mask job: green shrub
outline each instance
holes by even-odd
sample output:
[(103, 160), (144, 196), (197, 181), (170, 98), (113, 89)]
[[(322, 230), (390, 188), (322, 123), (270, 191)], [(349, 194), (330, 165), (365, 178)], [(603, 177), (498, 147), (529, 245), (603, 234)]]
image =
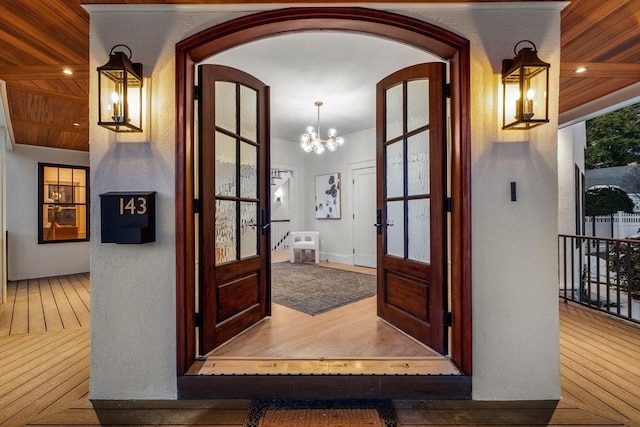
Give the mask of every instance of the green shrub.
[[(634, 235), (626, 238), (629, 242), (620, 242), (611, 249), (609, 253), (609, 269), (613, 272), (617, 272), (618, 276), (618, 280), (621, 290), (627, 291), (635, 299), (640, 299), (640, 235)], [(631, 242), (633, 240), (638, 240), (638, 242)]]

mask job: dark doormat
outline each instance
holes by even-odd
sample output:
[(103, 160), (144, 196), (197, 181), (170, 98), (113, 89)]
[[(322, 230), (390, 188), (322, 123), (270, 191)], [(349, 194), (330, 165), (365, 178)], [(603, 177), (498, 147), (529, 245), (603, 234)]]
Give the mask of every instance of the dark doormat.
[(391, 400), (365, 399), (326, 399), (302, 400), (280, 399), (260, 399), (253, 400), (247, 416), (245, 427), (270, 427), (274, 426), (289, 427), (362, 427), (368, 426), (375, 427), (397, 427), (396, 413)]
[(376, 295), (376, 276), (360, 273), (319, 266), (314, 264), (290, 263), (278, 263), (272, 265), (271, 275), (272, 291), (272, 302), (312, 315), (315, 315)]

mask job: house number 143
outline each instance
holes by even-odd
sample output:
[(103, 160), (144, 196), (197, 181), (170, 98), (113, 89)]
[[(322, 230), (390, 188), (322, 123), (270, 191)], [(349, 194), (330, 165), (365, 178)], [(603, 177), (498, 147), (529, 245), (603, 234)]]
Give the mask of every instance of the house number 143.
[(134, 197), (130, 198), (125, 202), (125, 198), (121, 197), (119, 200), (120, 215), (122, 216), (126, 213), (133, 215), (142, 215), (146, 214), (147, 210), (147, 199), (144, 197)]

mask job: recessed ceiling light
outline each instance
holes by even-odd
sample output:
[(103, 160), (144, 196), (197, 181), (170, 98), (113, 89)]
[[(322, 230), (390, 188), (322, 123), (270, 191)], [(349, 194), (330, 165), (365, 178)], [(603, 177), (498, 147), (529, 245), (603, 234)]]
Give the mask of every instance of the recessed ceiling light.
[(73, 122), (72, 124), (74, 127), (78, 127), (81, 125), (77, 122)]
[(69, 69), (64, 69), (63, 72), (64, 74), (69, 75), (73, 75), (73, 70)]
[(579, 67), (575, 70), (575, 73), (582, 73), (586, 72), (588, 68), (583, 66)]

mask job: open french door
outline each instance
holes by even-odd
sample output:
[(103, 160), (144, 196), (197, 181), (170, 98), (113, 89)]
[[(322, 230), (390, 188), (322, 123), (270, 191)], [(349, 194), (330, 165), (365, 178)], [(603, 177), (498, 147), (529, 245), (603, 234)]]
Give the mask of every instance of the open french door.
[(385, 78), (377, 84), (377, 212), (378, 277), (377, 310), (380, 317), (442, 354), (446, 354), (447, 348), (444, 317), (446, 310), (446, 215), (445, 211), (446, 183), (445, 97), (444, 92), (445, 63), (427, 63), (405, 68)]
[(268, 191), (269, 138), (268, 123), (269, 88), (256, 78), (233, 68), (216, 65), (200, 65), (198, 71), (200, 92), (198, 110), (200, 153), (199, 173), (200, 213), (200, 353), (205, 354), (270, 314), (270, 273)]

